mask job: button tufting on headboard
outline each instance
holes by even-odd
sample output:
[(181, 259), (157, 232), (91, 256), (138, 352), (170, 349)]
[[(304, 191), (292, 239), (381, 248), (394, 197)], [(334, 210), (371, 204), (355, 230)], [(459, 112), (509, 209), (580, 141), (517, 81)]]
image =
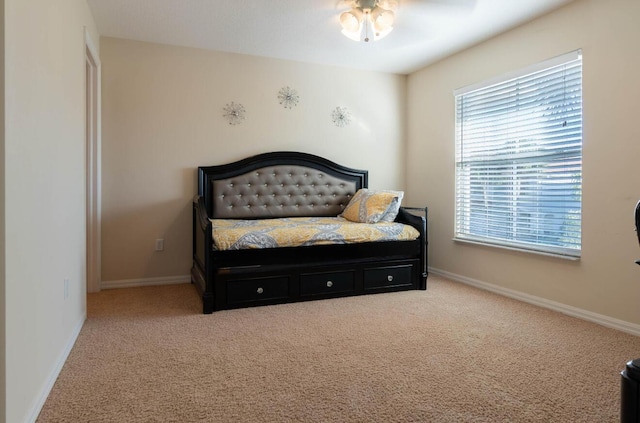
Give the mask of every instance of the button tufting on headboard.
[(316, 169), (295, 165), (283, 165), (266, 167), (226, 179), (212, 180), (213, 218), (249, 218), (299, 216), (335, 216), (341, 213), (349, 199), (356, 192), (356, 182), (339, 178)]

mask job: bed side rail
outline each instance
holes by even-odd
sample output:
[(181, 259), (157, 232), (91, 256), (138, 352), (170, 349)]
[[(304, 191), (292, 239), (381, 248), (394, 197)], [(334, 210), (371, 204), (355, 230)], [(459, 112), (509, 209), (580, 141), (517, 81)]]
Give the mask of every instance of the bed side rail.
[(193, 201), (193, 254), (194, 264), (199, 265), (201, 270), (205, 272), (208, 257), (208, 253), (211, 248), (211, 223), (208, 216), (205, 205), (204, 198), (200, 196), (196, 196)]
[(193, 200), (193, 228), (192, 249), (193, 253), (192, 282), (196, 284), (203, 296), (204, 312), (209, 313), (213, 312), (212, 291), (212, 286), (206, 286), (212, 283), (210, 274), (213, 270), (210, 261), (210, 253), (212, 246), (212, 227), (206, 209), (204, 198), (200, 196), (195, 196)]
[(420, 234), (421, 243), (420, 247), (421, 255), (421, 267), (422, 277), (420, 283), (420, 289), (426, 289), (426, 282), (428, 275), (428, 231), (427, 227), (428, 211), (428, 207), (401, 207), (395, 222), (407, 224), (415, 228)]

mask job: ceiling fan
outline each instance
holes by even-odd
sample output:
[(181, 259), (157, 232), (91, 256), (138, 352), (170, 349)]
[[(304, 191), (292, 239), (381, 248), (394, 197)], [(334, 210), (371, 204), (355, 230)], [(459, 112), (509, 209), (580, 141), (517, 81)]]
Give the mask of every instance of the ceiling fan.
[(385, 37), (393, 30), (397, 14), (415, 17), (420, 14), (429, 17), (445, 13), (458, 13), (471, 10), (475, 7), (477, 0), (339, 0), (337, 9), (346, 9), (339, 16), (343, 35), (355, 41), (362, 41), (379, 40)]

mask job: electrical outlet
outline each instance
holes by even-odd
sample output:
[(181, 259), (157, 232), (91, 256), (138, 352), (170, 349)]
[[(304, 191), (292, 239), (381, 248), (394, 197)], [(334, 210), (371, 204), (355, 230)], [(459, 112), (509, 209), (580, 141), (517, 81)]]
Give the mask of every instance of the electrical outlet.
[(66, 300), (69, 296), (69, 280), (70, 279), (66, 278), (64, 280), (64, 299)]
[(156, 239), (155, 244), (155, 251), (164, 251), (164, 239)]

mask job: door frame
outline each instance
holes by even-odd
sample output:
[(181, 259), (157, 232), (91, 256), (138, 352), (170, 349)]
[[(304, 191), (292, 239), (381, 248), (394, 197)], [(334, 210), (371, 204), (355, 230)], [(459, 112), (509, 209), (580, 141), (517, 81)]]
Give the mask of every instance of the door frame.
[(85, 146), (86, 160), (85, 182), (86, 192), (86, 278), (87, 292), (98, 292), (101, 288), (101, 66), (98, 51), (85, 27), (85, 95), (86, 103), (85, 128), (86, 142)]

